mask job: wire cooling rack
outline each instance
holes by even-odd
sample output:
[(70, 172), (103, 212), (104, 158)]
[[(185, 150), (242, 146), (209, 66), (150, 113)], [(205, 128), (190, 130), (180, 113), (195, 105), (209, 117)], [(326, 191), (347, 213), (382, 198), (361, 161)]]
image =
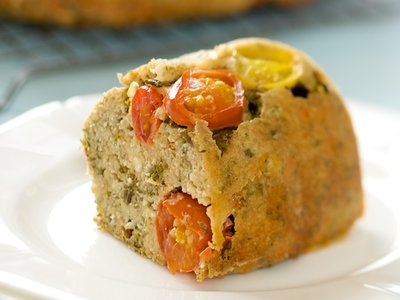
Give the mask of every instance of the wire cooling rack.
[(72, 30), (47, 27), (37, 27), (0, 21), (0, 110), (4, 109), (15, 97), (25, 84), (39, 74), (57, 70), (142, 57), (157, 56), (160, 52), (179, 51), (184, 52), (199, 48), (209, 47), (221, 41), (244, 36), (268, 36), (277, 31), (287, 28), (303, 26), (317, 26), (335, 21), (358, 18), (384, 17), (390, 13), (400, 13), (400, 1), (396, 0), (321, 0), (306, 8), (286, 11), (268, 8), (261, 9), (237, 16), (216, 20), (197, 21), (159, 26), (134, 27), (122, 30), (102, 29), (79, 29)]

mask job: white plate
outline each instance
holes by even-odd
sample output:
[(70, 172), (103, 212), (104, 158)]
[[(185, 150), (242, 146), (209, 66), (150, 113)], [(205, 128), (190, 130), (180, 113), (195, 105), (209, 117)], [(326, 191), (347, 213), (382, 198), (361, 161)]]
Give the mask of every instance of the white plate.
[(197, 283), (191, 274), (171, 275), (167, 270), (132, 252), (124, 245), (108, 235), (98, 231), (92, 219), (95, 214), (94, 199), (90, 191), (90, 183), (85, 171), (85, 163), (79, 141), (82, 122), (99, 96), (83, 96), (73, 98), (65, 102), (54, 102), (35, 109), (1, 126), (0, 133), (0, 294), (18, 298), (113, 299), (219, 299), (223, 298), (236, 299), (301, 299), (389, 299), (400, 296), (400, 133), (400, 113), (384, 111), (352, 102), (350, 106), (360, 144), (367, 206), (365, 216), (359, 220), (345, 239), (330, 246), (274, 266), (248, 273)]

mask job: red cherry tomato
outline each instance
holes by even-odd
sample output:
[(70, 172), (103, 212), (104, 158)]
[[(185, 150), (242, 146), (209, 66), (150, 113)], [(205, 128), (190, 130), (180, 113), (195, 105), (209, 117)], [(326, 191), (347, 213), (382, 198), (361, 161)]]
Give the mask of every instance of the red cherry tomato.
[(210, 224), (210, 220), (206, 213), (206, 207), (200, 204), (188, 194), (178, 192), (170, 195), (159, 204), (156, 220), (156, 225), (158, 241), (167, 263), (169, 269), (172, 273), (181, 272), (191, 272), (197, 269), (199, 262), (201, 252), (208, 247), (208, 243), (212, 236)]
[(152, 143), (153, 139), (157, 132), (160, 126), (161, 121), (155, 117), (155, 110), (163, 104), (163, 96), (154, 88), (147, 86), (143, 86), (138, 88), (135, 95), (132, 100), (132, 107), (131, 111), (132, 117), (132, 122), (135, 134), (138, 140), (143, 144), (148, 144)]
[(212, 130), (220, 129), (239, 125), (242, 120), (244, 109), (244, 92), (241, 81), (231, 72), (227, 70), (195, 70), (197, 69), (184, 72), (180, 79), (173, 85), (165, 99), (165, 105), (167, 113), (173, 121), (180, 125), (192, 127), (198, 119), (204, 120), (208, 122), (208, 127)]

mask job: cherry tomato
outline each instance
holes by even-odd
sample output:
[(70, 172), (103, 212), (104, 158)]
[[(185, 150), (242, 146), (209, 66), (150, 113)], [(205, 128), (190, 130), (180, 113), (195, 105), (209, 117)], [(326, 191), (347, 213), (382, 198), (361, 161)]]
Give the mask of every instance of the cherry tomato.
[(132, 122), (135, 134), (137, 138), (140, 142), (144, 144), (148, 144), (152, 143), (153, 139), (157, 132), (160, 126), (161, 121), (155, 117), (155, 112), (158, 107), (162, 106), (163, 102), (163, 96), (154, 88), (147, 86), (142, 86), (138, 88), (132, 100), (132, 107), (131, 111), (132, 117)]
[(208, 243), (212, 236), (210, 224), (210, 220), (206, 213), (206, 207), (200, 204), (189, 195), (181, 192), (171, 194), (168, 198), (161, 201), (159, 205), (156, 220), (156, 225), (158, 241), (162, 252), (167, 262), (168, 268), (172, 273), (179, 272), (191, 272), (197, 269), (199, 262), (201, 252), (208, 247)]
[(234, 69), (245, 87), (251, 89), (257, 89), (266, 90), (275, 87), (291, 87), (295, 85), (303, 72), (302, 66), (295, 52), (277, 47), (263, 48), (253, 48), (239, 48), (234, 52), (235, 62)]
[(192, 127), (198, 119), (207, 121), (208, 127), (212, 130), (220, 129), (239, 125), (242, 120), (244, 108), (244, 92), (241, 81), (231, 72), (227, 70), (201, 70), (195, 69), (184, 72), (179, 80), (171, 88), (165, 99), (165, 105), (167, 113), (173, 121), (180, 125)]

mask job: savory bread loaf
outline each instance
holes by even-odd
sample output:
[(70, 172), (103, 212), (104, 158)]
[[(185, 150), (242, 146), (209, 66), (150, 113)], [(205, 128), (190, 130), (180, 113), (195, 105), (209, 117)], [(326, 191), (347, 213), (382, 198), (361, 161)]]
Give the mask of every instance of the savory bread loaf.
[(222, 1), (202, 0), (179, 1), (177, 0), (34, 0), (0, 0), (0, 17), (35, 23), (53, 24), (65, 26), (96, 25), (118, 27), (140, 24), (156, 23), (174, 20), (189, 20), (194, 18), (209, 17), (218, 17), (238, 13), (249, 9), (256, 6), (267, 4), (284, 7), (301, 5), (311, 1), (309, 0), (227, 0)]
[(160, 264), (167, 264), (171, 272), (195, 272), (197, 280), (268, 266), (326, 244), (345, 234), (363, 211), (363, 199), (356, 141), (349, 116), (337, 89), (321, 70), (302, 52), (279, 43), (264, 39), (250, 38), (237, 40), (171, 60), (155, 59), (119, 77), (123, 87), (113, 88), (106, 93), (84, 124), (82, 143), (87, 158), (89, 174), (92, 176), (98, 214), (96, 218), (99, 227), (124, 242), (136, 252)]

